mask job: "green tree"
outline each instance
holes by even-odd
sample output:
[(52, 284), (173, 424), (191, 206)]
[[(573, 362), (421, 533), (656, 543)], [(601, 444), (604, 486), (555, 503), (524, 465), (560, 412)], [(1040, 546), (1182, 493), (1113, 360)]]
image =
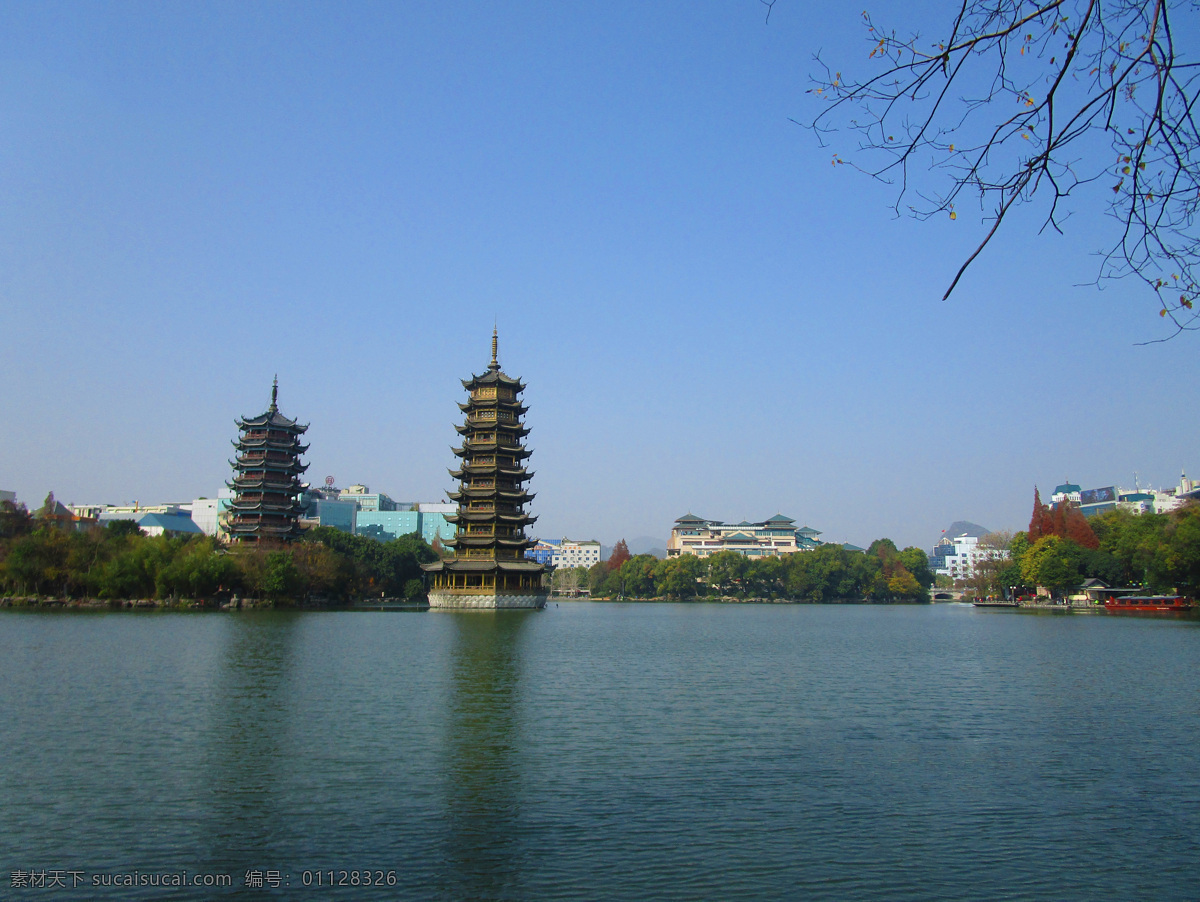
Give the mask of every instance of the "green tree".
[[(840, 545), (827, 544), (812, 550), (791, 555), (787, 562), (784, 583), (788, 596), (797, 600), (816, 603), (865, 598), (874, 587), (886, 598), (886, 579), (881, 587), (875, 585), (874, 577), (881, 569), (879, 556), (869, 553), (849, 552)], [(876, 549), (889, 553), (888, 544), (875, 545)]]
[(610, 570), (606, 562), (600, 561), (588, 569), (588, 582), (589, 594), (596, 598), (605, 595), (604, 587), (609, 575)]
[(105, 531), (100, 528), (94, 527), (83, 531), (70, 534), (67, 567), (69, 572), (70, 594), (89, 596), (98, 594), (100, 570), (114, 552), (113, 542), (108, 541)]
[(831, 593), (831, 578), (835, 577), (840, 565), (833, 545), (825, 545), (811, 551), (792, 554), (787, 563), (784, 579), (785, 589), (789, 596), (797, 600), (818, 603), (827, 600)]
[(617, 570), (610, 570), (603, 586), (603, 594), (610, 596), (641, 597), (649, 597), (655, 594), (656, 588), (654, 577), (655, 569), (659, 562), (652, 555), (637, 555), (628, 559)]
[(1200, 506), (1193, 502), (1171, 513), (1164, 535), (1163, 563), (1166, 577), (1174, 587), (1190, 595), (1200, 595)]
[[(424, 577), (420, 565), (437, 559), (437, 552), (414, 533), (403, 536), (388, 542), (382, 542), (363, 536), (355, 536), (330, 527), (320, 527), (308, 530), (303, 543), (319, 543), (351, 562), (354, 576), (344, 572), (337, 574), (342, 581), (339, 587), (329, 586), (325, 590), (335, 597), (368, 596), (401, 596), (410, 580)], [(321, 572), (326, 574), (329, 569), (326, 565)]]
[(6, 590), (22, 595), (36, 595), (52, 593), (62, 587), (68, 551), (65, 536), (59, 531), (43, 527), (10, 542), (2, 567), (2, 573)]
[(211, 598), (223, 592), (231, 593), (241, 586), (241, 575), (232, 557), (212, 538), (205, 536), (195, 536), (183, 541), (169, 561), (158, 572), (155, 578), (156, 590), (160, 598), (171, 597), (175, 598), (204, 599)]
[(733, 550), (725, 550), (712, 555), (707, 559), (708, 581), (722, 595), (745, 595), (745, 581), (749, 568), (749, 562), (745, 555)]
[(898, 548), (892, 540), (887, 538), (881, 538), (872, 542), (868, 549), (867, 554), (878, 557), (882, 560), (890, 559), (896, 557), (899, 553)]
[(654, 571), (654, 578), (660, 594), (670, 597), (682, 599), (694, 598), (700, 589), (699, 582), (705, 573), (704, 563), (699, 557), (689, 554), (681, 554), (656, 563)]
[(1030, 546), (1030, 542), (1027, 533), (1023, 532), (1018, 532), (1014, 534), (1009, 542), (1008, 548), (1010, 559), (1019, 566), (1022, 564), (1024, 555)]
[(899, 561), (913, 577), (920, 587), (928, 589), (934, 585), (934, 575), (929, 566), (928, 556), (924, 550), (913, 546), (908, 546), (899, 553)]
[(1137, 514), (1118, 508), (1094, 518), (1092, 526), (1099, 542), (1099, 548), (1113, 557), (1120, 566), (1121, 583), (1132, 586), (1139, 585), (1150, 587), (1165, 582), (1163, 553), (1168, 516), (1149, 513)]
[(262, 586), (262, 591), (265, 597), (273, 601), (294, 600), (300, 593), (304, 584), (290, 552), (274, 551), (266, 555)]
[(173, 555), (171, 541), (165, 537), (130, 536), (119, 542), (116, 551), (101, 569), (97, 583), (98, 593), (101, 597), (116, 599), (133, 599), (152, 598), (156, 596), (159, 572), (168, 566)]
[(33, 517), (22, 503), (5, 500), (0, 502), (0, 540), (6, 539), (29, 534), (33, 528)]
[(750, 560), (744, 579), (744, 588), (747, 595), (767, 598), (783, 595), (786, 572), (786, 562), (783, 556), (772, 556)]
[(127, 519), (110, 520), (104, 527), (105, 532), (108, 538), (114, 539), (126, 536), (142, 535), (142, 532), (135, 520)]
[(1099, 549), (1085, 549), (1080, 550), (1080, 574), (1086, 578), (1094, 578), (1102, 580), (1110, 586), (1119, 586), (1123, 584), (1123, 568), (1119, 561), (1111, 554)]
[(1023, 557), (1022, 574), (1026, 583), (1033, 586), (1044, 586), (1057, 596), (1079, 584), (1080, 549), (1074, 543), (1054, 535), (1048, 535), (1033, 544)]
[(894, 598), (912, 600), (917, 600), (923, 598), (928, 599), (928, 594), (926, 590), (907, 569), (900, 568), (887, 581), (887, 589), (890, 596)]

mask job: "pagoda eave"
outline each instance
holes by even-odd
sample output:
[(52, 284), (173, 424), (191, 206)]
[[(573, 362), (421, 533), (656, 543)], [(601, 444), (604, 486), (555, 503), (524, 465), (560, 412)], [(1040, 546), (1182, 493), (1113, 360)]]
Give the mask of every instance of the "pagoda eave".
[(499, 571), (517, 573), (531, 573), (544, 572), (544, 565), (531, 561), (462, 560), (457, 559), (438, 561), (420, 565), (427, 572), (449, 571), (454, 572), (488, 572)]

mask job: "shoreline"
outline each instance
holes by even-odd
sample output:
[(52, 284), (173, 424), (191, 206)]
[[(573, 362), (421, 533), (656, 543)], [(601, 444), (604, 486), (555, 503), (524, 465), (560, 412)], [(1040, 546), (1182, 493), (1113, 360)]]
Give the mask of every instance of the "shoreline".
[[(376, 599), (366, 598), (343, 602), (321, 599), (297, 602), (250, 598), (216, 599), (110, 599), (88, 598), (76, 599), (53, 596), (2, 596), (0, 600), (0, 609), (26, 610), (97, 611), (205, 611), (268, 610), (429, 610), (427, 601), (384, 597)], [(688, 599), (661, 597), (635, 598), (597, 597), (550, 597), (548, 603), (583, 603), (600, 602), (624, 604), (715, 604), (772, 605), (860, 605), (893, 606), (932, 605), (931, 601), (877, 601), (859, 598), (830, 599), (816, 602), (801, 599), (723, 596), (698, 596)]]

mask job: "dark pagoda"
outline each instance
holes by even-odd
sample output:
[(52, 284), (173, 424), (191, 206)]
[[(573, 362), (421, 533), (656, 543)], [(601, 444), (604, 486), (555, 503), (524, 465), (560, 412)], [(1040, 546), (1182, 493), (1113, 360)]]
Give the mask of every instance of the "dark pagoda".
[(429, 603), (435, 608), (544, 608), (546, 593), (541, 584), (545, 566), (525, 558), (524, 551), (535, 543), (525, 536), (525, 527), (537, 520), (523, 510), (533, 497), (523, 486), (532, 474), (523, 466), (530, 453), (522, 443), (529, 431), (521, 420), (527, 410), (517, 398), (526, 385), (502, 372), (497, 360), (497, 335), (493, 332), (491, 361), (485, 374), (461, 382), (470, 395), (467, 403), (458, 405), (466, 415), (465, 425), (455, 427), (463, 439), (461, 447), (452, 450), (462, 463), (449, 474), (460, 482), (457, 490), (447, 494), (458, 506), (457, 513), (446, 518), (456, 526), (456, 535), (446, 542), (454, 557), (422, 566), (430, 573)]
[(283, 416), (277, 408), (278, 381), (276, 377), (272, 390), (270, 407), (258, 417), (238, 419), (237, 424), (241, 434), (235, 444), (238, 458), (230, 463), (235, 472), (234, 480), (226, 485), (236, 493), (230, 505), (226, 528), (232, 541), (250, 543), (291, 541), (300, 534), (298, 519), (302, 511), (298, 498), (306, 487), (298, 478), (308, 467), (299, 460), (309, 446), (300, 444), (300, 436), (309, 428)]

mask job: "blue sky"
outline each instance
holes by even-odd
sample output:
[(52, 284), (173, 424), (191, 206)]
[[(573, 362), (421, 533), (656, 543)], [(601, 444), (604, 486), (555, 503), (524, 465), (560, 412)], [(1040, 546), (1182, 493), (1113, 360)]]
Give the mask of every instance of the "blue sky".
[[(735, 521), (785, 513), (837, 540), (863, 545), (880, 536), (928, 548), (956, 518), (1014, 530), (1027, 525), (1034, 485), (1176, 484), (1181, 468), (1199, 477), (1195, 337), (1139, 346), (1164, 334), (1153, 300), (1131, 283), (1088, 288), (1111, 228), (1096, 201), (1080, 198), (1066, 235), (1037, 235), (1037, 210), (1022, 211), (975, 264), (948, 302), (940, 296), (984, 230), (977, 215), (921, 223), (891, 213), (892, 190), (829, 160), (854, 148), (849, 135), (824, 148), (798, 124), (819, 110), (808, 80), (817, 51), (840, 68), (868, 65), (859, 7), (779, 2), (767, 23), (758, 0), (719, 2), (291, 4), (4, 4), (0, 15), (0, 484), (34, 507), (50, 489), (61, 501), (118, 503), (212, 497), (227, 478), (235, 418), (264, 410), (277, 372), (283, 412), (310, 423), (310, 481), (362, 482), (402, 500), (441, 500), (449, 482), (461, 379), (486, 368), (495, 321), (504, 370), (527, 381), (537, 535), (584, 538), (663, 537), (682, 513)], [(943, 3), (872, 7), (876, 22), (936, 21)]]

